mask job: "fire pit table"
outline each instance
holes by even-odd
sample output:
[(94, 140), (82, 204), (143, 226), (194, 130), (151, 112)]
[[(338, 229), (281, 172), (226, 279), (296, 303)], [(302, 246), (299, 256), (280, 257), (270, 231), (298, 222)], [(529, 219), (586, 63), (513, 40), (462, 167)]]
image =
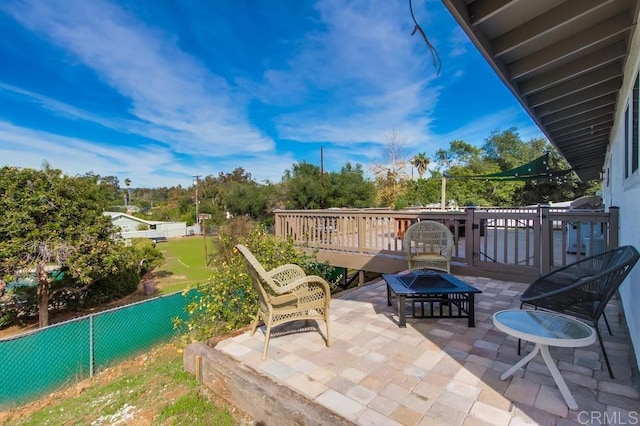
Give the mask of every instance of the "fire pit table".
[(410, 304), (413, 318), (468, 318), (468, 327), (475, 327), (475, 294), (482, 291), (449, 274), (428, 270), (415, 270), (408, 273), (398, 274), (382, 274), (387, 286), (387, 296), (388, 306), (392, 306), (392, 299), (397, 299), (398, 322), (400, 327), (406, 327), (406, 312)]

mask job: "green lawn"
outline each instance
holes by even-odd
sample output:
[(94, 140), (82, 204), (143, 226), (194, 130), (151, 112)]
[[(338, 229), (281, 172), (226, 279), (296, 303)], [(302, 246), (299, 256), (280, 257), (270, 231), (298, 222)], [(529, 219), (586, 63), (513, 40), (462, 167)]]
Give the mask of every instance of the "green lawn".
[[(207, 281), (211, 274), (211, 268), (206, 265), (205, 256), (205, 243), (203, 238), (196, 236), (172, 239), (166, 242), (158, 243), (156, 247), (162, 252), (165, 258), (165, 263), (154, 270), (156, 277), (156, 285), (160, 292), (165, 294), (177, 291), (182, 290), (192, 285)], [(207, 240), (208, 248), (208, 255), (211, 255), (211, 243)]]

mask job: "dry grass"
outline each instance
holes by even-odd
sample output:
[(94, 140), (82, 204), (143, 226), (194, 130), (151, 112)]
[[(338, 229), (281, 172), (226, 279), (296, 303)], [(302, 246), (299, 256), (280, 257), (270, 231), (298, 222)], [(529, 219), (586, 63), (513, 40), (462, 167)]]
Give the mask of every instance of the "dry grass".
[(31, 403), (0, 413), (0, 425), (102, 425), (242, 425), (254, 424), (249, 417), (217, 398), (210, 390), (196, 382), (194, 378), (183, 370), (181, 350), (172, 344), (166, 344), (157, 347), (145, 354), (104, 370), (92, 378), (87, 379)]

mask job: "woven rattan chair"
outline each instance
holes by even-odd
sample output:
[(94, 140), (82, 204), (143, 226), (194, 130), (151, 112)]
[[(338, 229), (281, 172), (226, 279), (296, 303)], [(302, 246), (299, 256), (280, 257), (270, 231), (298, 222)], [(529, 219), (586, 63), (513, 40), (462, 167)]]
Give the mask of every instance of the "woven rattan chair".
[[(530, 306), (576, 317), (592, 323), (596, 331), (602, 352), (611, 377), (614, 377), (611, 368), (599, 330), (598, 323), (600, 316), (604, 318), (609, 334), (611, 334), (611, 329), (604, 313), (605, 307), (636, 263), (640, 256), (637, 250), (632, 246), (624, 246), (585, 258), (540, 277), (530, 284), (520, 297), (521, 307)], [(518, 353), (521, 348), (518, 344)]]
[(439, 222), (431, 221), (420, 221), (412, 225), (406, 230), (403, 240), (403, 249), (407, 258), (409, 270), (420, 269), (428, 269), (437, 270), (449, 273), (454, 241), (452, 234), (448, 227)]
[(237, 244), (236, 248), (243, 255), (255, 289), (259, 299), (258, 311), (252, 326), (251, 335), (254, 334), (260, 319), (266, 324), (266, 331), (262, 359), (266, 359), (267, 349), (272, 327), (285, 323), (298, 320), (324, 320), (326, 325), (326, 345), (330, 347), (329, 320), (329, 308), (331, 296), (329, 285), (322, 277), (310, 275), (308, 277), (299, 265), (286, 264), (267, 272), (245, 245)]

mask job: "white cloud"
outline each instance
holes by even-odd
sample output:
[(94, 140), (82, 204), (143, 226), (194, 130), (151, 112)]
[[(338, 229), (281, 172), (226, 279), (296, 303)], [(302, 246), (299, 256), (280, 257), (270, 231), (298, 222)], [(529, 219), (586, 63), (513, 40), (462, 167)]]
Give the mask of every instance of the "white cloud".
[(129, 130), (157, 138), (173, 145), (178, 152), (194, 153), (206, 149), (217, 148), (226, 155), (236, 152), (259, 152), (273, 149), (275, 143), (250, 124), (245, 114), (245, 104), (239, 104), (240, 97), (234, 95), (233, 90), (221, 77), (212, 74), (198, 61), (181, 51), (174, 40), (157, 30), (140, 23), (121, 9), (100, 0), (70, 2), (60, 0), (43, 2), (34, 0), (6, 5), (5, 10), (24, 26), (70, 52), (84, 65), (93, 70), (106, 83), (132, 102), (130, 113), (140, 121)]
[(464, 55), (468, 53), (469, 48), (473, 48), (472, 43), (462, 29), (458, 26), (455, 26), (449, 38), (449, 43), (450, 47), (448, 51), (448, 56), (452, 58), (456, 58)]
[(516, 127), (521, 137), (525, 141), (533, 137), (543, 137), (539, 130), (528, 121), (526, 114), (516, 108), (509, 108), (501, 110), (479, 117), (452, 131), (446, 134), (441, 136), (443, 148), (448, 149), (449, 143), (454, 140), (462, 140), (470, 144), (477, 146), (481, 146), (494, 130), (502, 131), (512, 127)]
[(123, 180), (128, 177), (137, 185), (151, 187), (176, 185), (178, 181), (188, 181), (188, 176), (192, 174), (191, 170), (181, 165), (169, 150), (158, 147), (107, 146), (76, 138), (62, 136), (16, 126), (4, 121), (0, 121), (0, 165), (12, 165), (19, 164), (23, 167), (40, 168), (44, 161), (70, 175), (83, 174), (92, 171), (103, 176), (114, 175)]
[[(73, 67), (87, 67), (111, 90), (122, 97), (120, 104), (129, 105), (126, 111), (103, 113), (73, 104), (73, 96), (56, 99), (53, 91), (45, 92), (41, 80), (29, 87), (19, 87), (15, 81), (0, 84), (0, 95), (4, 92), (26, 105), (25, 99), (50, 116), (46, 122), (51, 128), (29, 129), (0, 120), (0, 161), (39, 168), (43, 159), (71, 174), (88, 172), (129, 178), (138, 186), (190, 185), (191, 176), (230, 172), (240, 165), (256, 179), (278, 181), (284, 170), (308, 157), (311, 142), (324, 143), (326, 170), (338, 170), (346, 161), (362, 164), (366, 171), (371, 162), (379, 161), (391, 130), (406, 141), (407, 157), (419, 152), (431, 153), (456, 138), (479, 144), (494, 129), (511, 127), (503, 123), (523, 122), (514, 110), (503, 111), (480, 118), (447, 135), (435, 136), (431, 130), (441, 92), (451, 75), (436, 76), (428, 49), (419, 35), (411, 36), (413, 25), (405, 2), (357, 0), (318, 0), (315, 4), (317, 16), (306, 16), (290, 34), (302, 34), (299, 39), (282, 39), (283, 50), (263, 62), (251, 64), (229, 61), (227, 66), (245, 66), (227, 81), (215, 73), (211, 58), (190, 56), (180, 46), (182, 34), (164, 32), (170, 29), (147, 25), (132, 15), (134, 8), (124, 10), (106, 0), (18, 0), (0, 3), (0, 8), (28, 30), (62, 50)], [(461, 30), (437, 32), (435, 3), (418, 10), (414, 10), (432, 42), (447, 39), (449, 62), (455, 66), (466, 62), (461, 56), (471, 44)], [(188, 27), (194, 37), (209, 41), (207, 53), (241, 49), (246, 38), (219, 36), (198, 14), (178, 17), (198, 23), (197, 28)], [(276, 131), (276, 139), (304, 143), (305, 147), (285, 152), (284, 143), (278, 145), (266, 133)], [(72, 137), (76, 123), (96, 133)], [(36, 127), (35, 119), (23, 117), (19, 123)], [(268, 123), (262, 130), (252, 120)], [(120, 134), (117, 146), (108, 144)], [(82, 96), (83, 87), (77, 86), (77, 96)], [(199, 7), (186, 6), (190, 14)], [(53, 120), (65, 127), (54, 127)]]
[[(296, 107), (294, 112), (284, 114), (277, 119), (277, 129), (282, 138), (307, 142), (323, 141), (354, 144), (364, 142), (386, 143), (384, 136), (393, 127), (413, 141), (428, 140), (430, 117), (437, 101), (439, 88), (429, 86), (436, 75), (422, 41), (410, 36), (412, 27), (406, 6), (391, 2), (347, 2), (327, 0), (318, 2), (317, 6), (326, 32), (311, 32), (299, 45), (299, 53), (290, 59), (288, 69), (268, 70), (264, 77), (267, 88), (261, 93), (279, 104), (287, 101)], [(314, 107), (308, 107), (300, 93), (314, 92)]]
[(121, 146), (111, 146), (77, 138), (63, 136), (17, 126), (5, 121), (0, 121), (0, 166), (18, 164), (22, 167), (40, 169), (45, 161), (69, 175), (82, 175), (90, 171), (103, 176), (117, 176), (122, 182), (126, 178), (131, 179), (135, 187), (191, 186), (192, 176), (199, 174), (203, 176), (230, 172), (241, 166), (258, 181), (279, 181), (285, 170), (290, 168), (297, 161), (292, 153), (279, 154), (271, 153), (260, 153), (249, 156), (219, 159), (203, 154), (180, 159), (169, 148), (148, 145), (140, 146), (127, 145)]

